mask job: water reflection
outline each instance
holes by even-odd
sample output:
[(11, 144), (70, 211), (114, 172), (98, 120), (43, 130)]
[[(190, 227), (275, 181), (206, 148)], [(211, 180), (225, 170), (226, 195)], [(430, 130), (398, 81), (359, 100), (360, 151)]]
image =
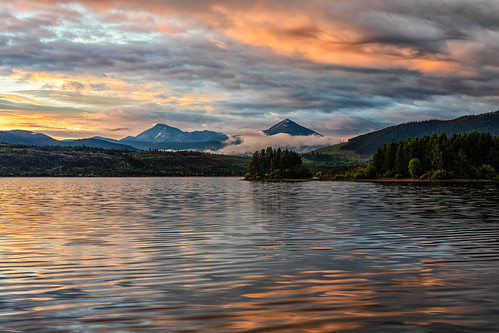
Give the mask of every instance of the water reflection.
[(351, 183), (250, 183), (231, 178), (125, 179), (7, 179), (0, 179), (0, 319), (2, 331), (79, 332), (162, 332), (166, 331), (235, 332), (331, 332), (336, 331), (385, 332), (498, 331), (499, 289), (498, 271), (499, 247), (498, 186), (494, 184), (387, 184)]

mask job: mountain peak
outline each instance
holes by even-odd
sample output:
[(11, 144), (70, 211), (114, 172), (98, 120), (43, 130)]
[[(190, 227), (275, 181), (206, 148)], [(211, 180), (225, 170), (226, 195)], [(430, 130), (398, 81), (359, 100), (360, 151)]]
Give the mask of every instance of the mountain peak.
[(171, 128), (171, 126), (165, 124), (159, 123), (158, 123), (152, 128)]
[(304, 136), (315, 135), (322, 136), (322, 135), (314, 131), (300, 125), (290, 119), (286, 118), (268, 129), (263, 131), (266, 134), (270, 136), (280, 133), (285, 133), (294, 136)]
[(119, 141), (128, 142), (162, 143), (173, 142), (196, 142), (223, 141), (229, 138), (225, 134), (206, 130), (200, 131), (187, 132), (165, 124), (158, 123), (151, 128), (146, 130), (134, 137), (127, 137)]

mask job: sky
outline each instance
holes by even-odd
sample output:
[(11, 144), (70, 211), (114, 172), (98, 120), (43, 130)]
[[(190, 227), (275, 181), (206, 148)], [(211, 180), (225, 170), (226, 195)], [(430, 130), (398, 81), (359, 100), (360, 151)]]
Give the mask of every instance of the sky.
[(493, 0), (334, 0), (277, 0), (271, 1), (223, 0), (109, 0), (0, 0), (0, 130), (23, 129), (44, 133), (57, 138), (78, 138), (99, 135), (117, 139), (137, 134), (157, 123), (163, 123), (186, 130), (214, 130), (231, 134), (266, 129), (282, 119), (289, 118), (328, 137), (332, 141), (341, 140), (399, 123), (432, 119), (451, 119), (464, 115), (499, 110), (499, 1)]

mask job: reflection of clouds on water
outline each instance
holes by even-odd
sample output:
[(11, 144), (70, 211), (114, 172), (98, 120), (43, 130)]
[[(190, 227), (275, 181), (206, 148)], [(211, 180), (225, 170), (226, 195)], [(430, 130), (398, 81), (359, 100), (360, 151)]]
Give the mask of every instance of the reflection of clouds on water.
[(499, 324), (493, 312), (499, 307), (496, 261), (499, 251), (498, 216), (491, 215), (499, 198), (496, 184), (397, 184), (330, 182), (301, 182), (289, 183), (247, 182), (234, 178), (137, 178), (115, 179), (4, 179), (0, 184), (2, 208), (0, 231), (0, 256), (2, 260), (0, 292), (0, 310), (4, 330), (21, 331), (36, 327), (71, 330), (75, 325), (93, 330), (108, 329), (134, 331), (220, 331), (251, 332), (324, 331), (345, 330), (382, 332), (392, 329), (411, 331), (494, 330)]

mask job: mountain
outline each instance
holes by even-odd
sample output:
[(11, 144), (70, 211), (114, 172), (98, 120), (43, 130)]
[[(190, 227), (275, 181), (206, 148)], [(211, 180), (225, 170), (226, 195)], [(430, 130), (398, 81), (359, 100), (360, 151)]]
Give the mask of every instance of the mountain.
[(275, 135), (281, 133), (285, 133), (294, 136), (304, 136), (315, 135), (322, 136), (322, 135), (314, 131), (304, 127), (294, 122), (289, 119), (285, 119), (280, 122), (276, 124), (268, 129), (263, 131), (266, 134), (270, 136)]
[(34, 145), (39, 146), (52, 145), (56, 145), (60, 143), (59, 141), (52, 138), (51, 137), (41, 133), (35, 133), (30, 131), (20, 130), (12, 130), (10, 131), (0, 131), (0, 142), (5, 143), (11, 144)]
[(131, 142), (129, 143), (138, 142), (156, 143), (177, 142), (197, 142), (224, 141), (228, 139), (228, 136), (222, 133), (204, 130), (205, 131), (200, 131), (186, 132), (174, 127), (169, 126), (165, 124), (156, 124), (155, 126), (141, 133), (134, 137), (129, 136), (119, 141), (124, 142)]
[(0, 143), (25, 145), (34, 146), (82, 146), (109, 149), (132, 150), (147, 150), (151, 149), (166, 150), (193, 150), (200, 151), (220, 149), (223, 145), (223, 141), (227, 140), (228, 136), (222, 133), (205, 130), (201, 131), (185, 132), (179, 129), (163, 124), (156, 124), (154, 127), (147, 130), (134, 137), (131, 136), (118, 140), (97, 136), (90, 138), (73, 140), (73, 139), (59, 141), (44, 134), (21, 130), (4, 131), (0, 131)]
[(120, 142), (121, 141), (109, 138), (99, 136), (95, 136), (88, 139), (94, 139), (101, 140), (113, 143), (117, 143), (119, 144)]
[(137, 150), (134, 147), (117, 142), (106, 141), (111, 139), (104, 140), (104, 138), (100, 139), (96, 138), (72, 140), (64, 140), (60, 141), (41, 133), (37, 133), (23, 130), (13, 130), (9, 131), (0, 131), (0, 143), (25, 145), (32, 146), (82, 146), (98, 148), (128, 150)]
[(214, 150), (220, 149), (223, 145), (223, 141), (227, 140), (228, 136), (222, 133), (206, 130), (189, 132), (180, 130), (180, 129), (163, 124), (157, 124), (153, 127), (146, 130), (134, 137), (128, 136), (116, 142), (129, 145), (141, 150), (155, 149), (164, 150), (193, 150), (197, 151)]
[(448, 136), (455, 134), (462, 134), (474, 131), (479, 132), (488, 132), (494, 136), (499, 135), (499, 111), (489, 113), (465, 116), (450, 120), (430, 120), (426, 121), (405, 123), (355, 137), (348, 140), (348, 142), (322, 148), (307, 154), (318, 156), (324, 155), (351, 156), (361, 159), (367, 159), (380, 147), (391, 142), (396, 142), (400, 140), (427, 135), (444, 133)]
[[(185, 132), (179, 129), (163, 124), (156, 124), (155, 126), (149, 129), (142, 132), (135, 137), (126, 137), (126, 141), (153, 142), (178, 142), (185, 141), (186, 137)], [(124, 138), (120, 141), (125, 141)]]

